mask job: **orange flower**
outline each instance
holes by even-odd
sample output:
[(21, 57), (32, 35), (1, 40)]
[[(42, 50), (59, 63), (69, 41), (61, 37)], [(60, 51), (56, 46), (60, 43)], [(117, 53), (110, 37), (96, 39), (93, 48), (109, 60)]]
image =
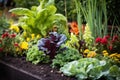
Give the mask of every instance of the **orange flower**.
[[(78, 25), (75, 21), (70, 23), (69, 24), (70, 28), (70, 32), (75, 34), (76, 35), (80, 34), (79, 33), (79, 30)], [(82, 23), (82, 27), (81, 25), (82, 29), (81, 27), (82, 33), (84, 33), (85, 27), (87, 25), (83, 24)]]
[(70, 25), (70, 32), (75, 34), (76, 35), (80, 34), (79, 33), (79, 31), (78, 26), (76, 22), (71, 22)]

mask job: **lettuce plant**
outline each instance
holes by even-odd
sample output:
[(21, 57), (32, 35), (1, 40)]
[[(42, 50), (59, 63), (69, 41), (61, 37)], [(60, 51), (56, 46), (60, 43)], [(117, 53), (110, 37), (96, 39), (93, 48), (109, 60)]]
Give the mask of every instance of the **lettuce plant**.
[(38, 42), (38, 46), (39, 50), (41, 50), (45, 52), (45, 54), (49, 55), (51, 57), (49, 58), (54, 58), (55, 54), (56, 56), (56, 51), (60, 48), (61, 44), (63, 44), (67, 38), (66, 37), (64, 34), (59, 34), (56, 32), (50, 32), (49, 35), (49, 37), (45, 38), (41, 38)]
[(120, 78), (119, 73), (120, 75), (120, 68), (118, 66), (114, 65), (112, 65), (109, 61), (101, 60), (101, 61), (95, 58), (83, 58), (77, 61), (73, 61), (66, 64), (62, 67), (61, 66), (60, 71), (62, 71), (65, 75), (70, 76), (74, 76), (78, 78), (78, 80), (97, 80), (103, 78), (103, 77), (107, 80), (119, 80)]
[(78, 59), (82, 58), (82, 56), (77, 49), (71, 48), (67, 48), (64, 50), (60, 50), (56, 56), (55, 55), (55, 59), (52, 60), (52, 65), (53, 69), (55, 67), (61, 67), (67, 63), (75, 60), (80, 60)]
[(43, 51), (39, 51), (37, 47), (37, 45), (32, 46), (31, 48), (29, 48), (27, 53), (26, 54), (26, 60), (32, 62), (33, 64), (37, 64), (41, 62), (44, 63), (50, 62), (49, 61), (49, 57), (46, 55), (45, 55)]

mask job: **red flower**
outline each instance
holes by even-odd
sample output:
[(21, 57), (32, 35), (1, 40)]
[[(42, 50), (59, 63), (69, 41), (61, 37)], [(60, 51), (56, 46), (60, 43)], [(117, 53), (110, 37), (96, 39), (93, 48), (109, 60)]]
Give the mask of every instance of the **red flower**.
[(109, 39), (110, 37), (111, 36), (108, 35), (104, 36), (104, 38)]
[(3, 50), (3, 48), (0, 48), (0, 52), (4, 51)]
[(19, 44), (17, 43), (14, 44), (15, 47), (19, 47)]
[(16, 34), (11, 34), (11, 38), (12, 38), (16, 37)]
[(111, 44), (109, 47), (109, 50), (112, 50), (113, 48), (113, 46)]
[(4, 32), (6, 33), (2, 34), (2, 38), (4, 38), (9, 36), (8, 32)]
[(116, 41), (117, 39), (118, 41), (118, 36), (116, 35), (114, 36), (113, 37), (112, 42)]
[(97, 43), (101, 42), (102, 38), (98, 37), (99, 38), (96, 38), (95, 42)]
[(105, 38), (104, 37), (101, 41), (101, 44), (106, 45), (108, 42), (109, 41)]

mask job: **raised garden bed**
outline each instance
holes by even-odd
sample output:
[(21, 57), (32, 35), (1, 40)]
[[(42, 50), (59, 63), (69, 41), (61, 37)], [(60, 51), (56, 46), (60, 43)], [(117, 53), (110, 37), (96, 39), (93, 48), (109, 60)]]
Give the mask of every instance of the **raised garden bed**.
[(49, 64), (42, 64), (34, 65), (29, 62), (26, 62), (24, 57), (20, 58), (6, 57), (4, 59), (0, 60), (0, 66), (1, 72), (0, 70), (1, 77), (0, 75), (0, 80), (2, 79), (3, 80), (76, 80), (75, 78), (67, 77), (63, 75), (63, 74), (58, 71), (60, 70), (54, 69), (53, 70)]

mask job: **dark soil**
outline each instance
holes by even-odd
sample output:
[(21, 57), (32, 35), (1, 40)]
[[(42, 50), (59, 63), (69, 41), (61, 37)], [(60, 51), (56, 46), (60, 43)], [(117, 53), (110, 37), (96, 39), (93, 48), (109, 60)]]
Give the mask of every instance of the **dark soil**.
[(38, 76), (42, 78), (44, 80), (77, 80), (74, 78), (65, 76), (58, 70), (60, 69), (54, 69), (49, 65), (51, 64), (41, 64), (35, 65), (31, 63), (26, 61), (25, 58), (25, 57), (20, 58), (16, 57), (12, 57), (8, 56), (6, 58), (5, 56), (2, 60), (8, 63), (9, 64), (10, 64), (20, 69), (24, 69), (23, 70)]

